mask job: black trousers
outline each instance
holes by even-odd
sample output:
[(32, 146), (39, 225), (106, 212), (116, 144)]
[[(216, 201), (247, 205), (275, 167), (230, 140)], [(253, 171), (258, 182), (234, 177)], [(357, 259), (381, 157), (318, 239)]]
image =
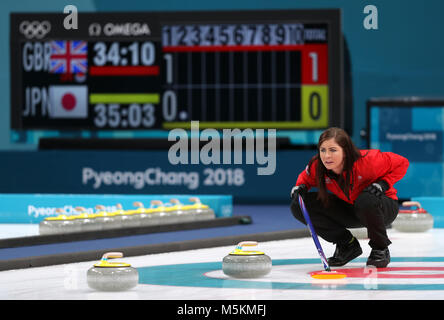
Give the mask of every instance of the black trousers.
[[(366, 227), (369, 239), (369, 244), (372, 249), (382, 249), (391, 244), (386, 231), (386, 226), (390, 225), (395, 219), (398, 213), (399, 207), (398, 202), (384, 195), (380, 198), (367, 192), (363, 192), (359, 195), (354, 204), (350, 204), (340, 199), (333, 194), (329, 194), (329, 206), (325, 208), (320, 200), (317, 199), (317, 192), (308, 192), (304, 198), (304, 202), (315, 230), (318, 235), (325, 240), (337, 244), (344, 244), (351, 240), (352, 234), (347, 228), (353, 228)], [(297, 199), (292, 199), (291, 210), (294, 216), (300, 221), (306, 224)]]

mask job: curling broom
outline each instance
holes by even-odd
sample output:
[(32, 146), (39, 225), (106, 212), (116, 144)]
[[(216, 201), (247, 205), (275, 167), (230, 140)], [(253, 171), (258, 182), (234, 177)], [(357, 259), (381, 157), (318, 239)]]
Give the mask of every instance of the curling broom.
[(307, 210), (304, 203), (302, 198), (299, 194), (298, 197), (299, 205), (302, 212), (317, 250), (323, 264), (325, 271), (312, 273), (311, 276), (317, 279), (339, 279), (347, 277), (345, 274), (334, 271), (331, 270), (320, 243), (316, 232), (313, 226)]

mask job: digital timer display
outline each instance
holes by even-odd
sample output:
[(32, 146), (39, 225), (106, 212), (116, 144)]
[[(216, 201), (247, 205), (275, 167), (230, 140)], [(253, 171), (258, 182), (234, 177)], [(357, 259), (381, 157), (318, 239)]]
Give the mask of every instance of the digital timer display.
[(244, 128), (321, 129), (333, 125), (341, 126), (343, 122), (341, 40), (339, 10), (292, 10), (282, 11), (115, 13), (79, 13), (79, 30), (66, 30), (63, 26), (63, 15), (57, 13), (39, 14), (11, 13), (11, 125), (13, 129), (95, 130), (123, 130), (189, 128), (191, 120), (200, 120), (200, 128)]

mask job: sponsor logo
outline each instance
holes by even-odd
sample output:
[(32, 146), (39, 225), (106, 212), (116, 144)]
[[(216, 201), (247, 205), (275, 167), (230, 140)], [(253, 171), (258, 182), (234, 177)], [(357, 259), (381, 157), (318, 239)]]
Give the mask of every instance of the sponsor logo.
[(98, 23), (91, 23), (88, 28), (89, 36), (99, 36), (103, 35), (108, 36), (151, 36), (151, 30), (148, 24), (135, 22), (136, 23), (121, 23), (117, 24), (111, 23), (106, 23), (102, 28), (102, 25)]

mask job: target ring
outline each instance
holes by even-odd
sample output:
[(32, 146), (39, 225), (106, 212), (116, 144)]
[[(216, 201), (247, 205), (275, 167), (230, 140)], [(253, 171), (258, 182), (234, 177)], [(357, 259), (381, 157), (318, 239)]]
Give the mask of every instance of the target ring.
[[(347, 278), (339, 280), (327, 280), (337, 282), (325, 283), (309, 277), (315, 268), (319, 268), (319, 259), (273, 259), (272, 277), (267, 277), (247, 280), (230, 278), (222, 273), (222, 262), (206, 262), (171, 265), (152, 266), (139, 268), (139, 284), (191, 287), (222, 288), (252, 289), (311, 290), (326, 290), (333, 289), (359, 291), (371, 289), (384, 290), (444, 290), (444, 267), (440, 266), (444, 264), (444, 257), (392, 257), (393, 267), (383, 268), (365, 267), (366, 258), (357, 258), (350, 264), (359, 266), (335, 269), (336, 271), (346, 273)], [(402, 267), (404, 263), (409, 265)]]
[(357, 268), (335, 269), (335, 271), (345, 273), (347, 277), (354, 278), (368, 278), (370, 273), (374, 273), (377, 278), (381, 278), (394, 279), (396, 278), (401, 279), (410, 279), (433, 278), (444, 278), (444, 267), (399, 267), (375, 268), (367, 267), (365, 268)]

